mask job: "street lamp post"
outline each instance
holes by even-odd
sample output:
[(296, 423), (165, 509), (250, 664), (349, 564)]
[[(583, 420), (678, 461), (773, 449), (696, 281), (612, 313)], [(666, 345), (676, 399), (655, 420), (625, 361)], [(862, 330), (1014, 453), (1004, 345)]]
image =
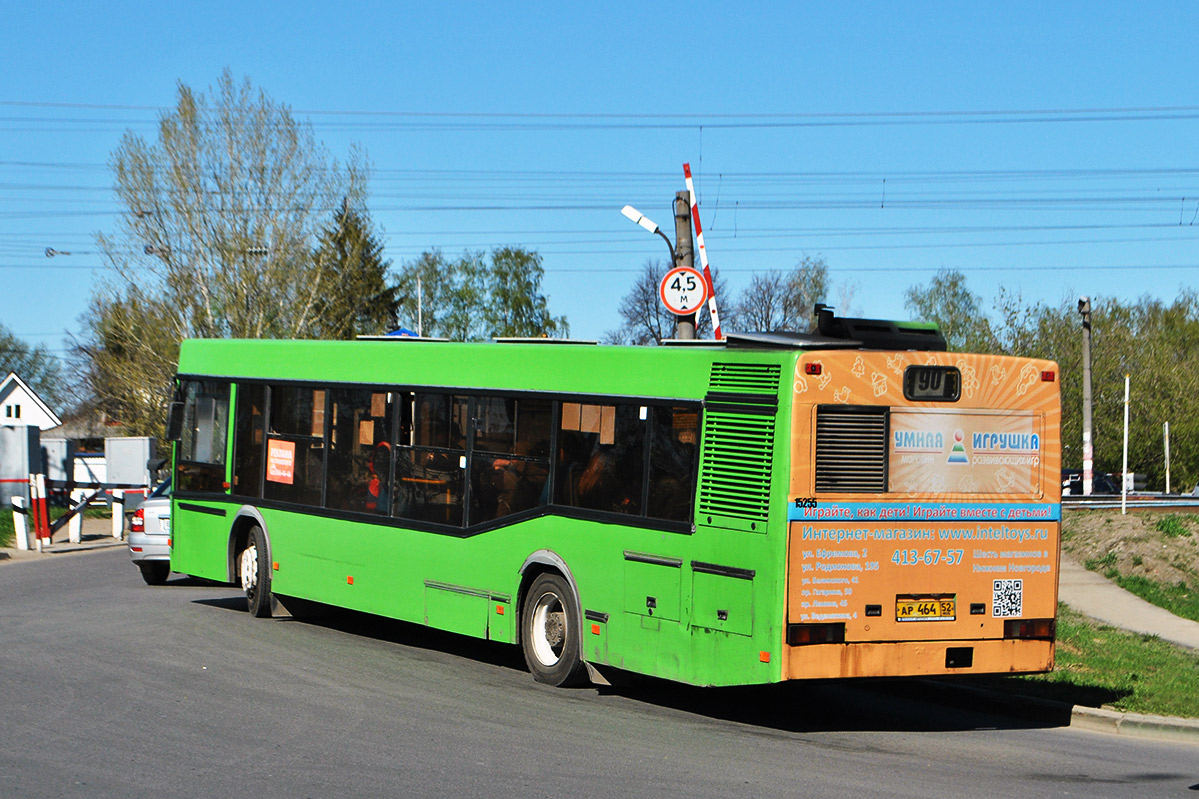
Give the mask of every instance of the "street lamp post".
[(651, 233), (661, 236), (666, 243), (670, 253), (672, 266), (676, 265), (676, 255), (674, 246), (666, 235), (661, 230), (659, 226), (631, 205), (625, 205), (621, 210), (622, 215), (629, 219)]
[[(676, 228), (676, 243), (672, 244), (669, 238), (656, 223), (646, 217), (631, 205), (624, 206), (620, 211), (624, 216), (651, 233), (661, 236), (666, 243), (670, 253), (672, 267), (692, 265), (693, 255), (691, 242), (690, 209), (689, 199), (686, 192), (676, 193), (675, 206)], [(684, 316), (676, 316), (676, 339), (696, 339), (695, 313)]]

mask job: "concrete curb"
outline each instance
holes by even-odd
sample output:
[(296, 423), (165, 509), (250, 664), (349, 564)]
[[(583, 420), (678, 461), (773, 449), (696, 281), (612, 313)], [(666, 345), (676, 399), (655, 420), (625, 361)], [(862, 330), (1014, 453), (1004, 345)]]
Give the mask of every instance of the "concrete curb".
[(23, 562), (32, 561), (65, 554), (76, 554), (104, 550), (119, 547), (128, 547), (128, 541), (109, 538), (90, 541), (86, 540), (79, 544), (72, 544), (64, 542), (57, 542), (41, 552), (34, 550), (20, 550), (13, 548), (6, 548), (0, 549), (0, 561)]
[[(1159, 716), (1074, 705), (1064, 702), (930, 678), (926, 678), (919, 681), (940, 695), (943, 702), (956, 706), (960, 704), (960, 697), (964, 694), (988, 705), (997, 713), (1071, 728), (1124, 736), (1199, 744), (1199, 719)], [(951, 698), (948, 694), (958, 694), (958, 700)]]
[(1193, 743), (1199, 744), (1199, 719), (1190, 719), (1158, 716), (1079, 706), (1074, 706), (1071, 711), (1071, 727), (1081, 729), (1133, 737)]

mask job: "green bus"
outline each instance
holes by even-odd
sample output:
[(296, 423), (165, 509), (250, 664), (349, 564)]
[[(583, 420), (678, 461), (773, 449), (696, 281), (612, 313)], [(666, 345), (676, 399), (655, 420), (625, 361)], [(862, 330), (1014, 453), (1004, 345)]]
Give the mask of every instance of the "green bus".
[[(240, 584), (256, 617), (312, 601), (520, 646), (534, 679), (559, 686), (597, 678), (610, 668), (700, 685), (752, 684), (808, 677), (1039, 671), (1052, 667), (1060, 499), (1056, 367), (1048, 362), (945, 353), (924, 327), (895, 328), (882, 336), (749, 336), (691, 346), (623, 347), (551, 342), (454, 343), (424, 340), (303, 341), (191, 340), (182, 343), (171, 427), (176, 431), (171, 562), (176, 572)], [(964, 429), (976, 466), (952, 467), (970, 478), (945, 488), (942, 468), (900, 467), (907, 445), (944, 443)], [(986, 446), (1000, 433), (1025, 446), (1020, 463), (986, 464)], [(1037, 380), (977, 393), (974, 379), (994, 365), (1013, 376), (1036, 372)], [(1013, 533), (1002, 545), (1008, 570), (979, 572), (978, 542)], [(929, 520), (923, 507), (929, 503), (982, 518)], [(982, 528), (1003, 513), (1005, 533)]]

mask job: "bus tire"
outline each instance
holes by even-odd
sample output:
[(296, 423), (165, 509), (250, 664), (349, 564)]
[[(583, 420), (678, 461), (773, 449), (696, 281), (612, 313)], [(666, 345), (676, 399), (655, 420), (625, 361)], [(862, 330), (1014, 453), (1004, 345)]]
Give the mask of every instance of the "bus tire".
[(270, 587), (271, 573), (265, 535), (261, 527), (256, 525), (249, 530), (246, 547), (238, 555), (239, 578), (241, 586), (246, 596), (248, 610), (252, 616), (260, 618), (270, 617), (272, 613), (272, 601)]
[(578, 628), (580, 616), (574, 594), (566, 580), (558, 574), (547, 572), (536, 577), (526, 593), (522, 604), (521, 623), (521, 644), (526, 664), (536, 681), (560, 687), (585, 683), (587, 673), (581, 658), (581, 636)]
[(142, 577), (146, 584), (154, 586), (162, 585), (167, 581), (170, 572), (169, 561), (142, 561), (138, 566)]

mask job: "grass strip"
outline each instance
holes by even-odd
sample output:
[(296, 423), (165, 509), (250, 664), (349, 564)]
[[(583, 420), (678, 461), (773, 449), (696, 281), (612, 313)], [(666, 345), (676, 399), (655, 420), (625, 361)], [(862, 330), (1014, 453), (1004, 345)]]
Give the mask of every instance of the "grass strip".
[[(13, 519), (13, 515), (11, 511), (4, 512), (0, 511), (0, 547), (12, 547), (15, 539), (15, 529)], [(83, 512), (84, 518), (101, 518), (106, 519), (111, 518), (111, 511), (105, 508), (86, 508)], [(50, 511), (51, 519), (56, 520), (66, 513), (66, 507), (51, 506)]]
[(1154, 636), (1140, 635), (1104, 625), (1063, 605), (1059, 605), (1055, 670), (1049, 674), (1006, 677), (982, 678), (976, 683), (986, 688), (1090, 707), (1105, 707), (1121, 711), (1199, 719), (1199, 653), (1163, 641)]
[(1199, 621), (1199, 588), (1189, 586), (1184, 580), (1174, 584), (1160, 583), (1138, 575), (1124, 575), (1114, 570), (1108, 570), (1104, 575), (1118, 584), (1122, 588), (1157, 606), (1165, 609), (1178, 616), (1195, 621)]

